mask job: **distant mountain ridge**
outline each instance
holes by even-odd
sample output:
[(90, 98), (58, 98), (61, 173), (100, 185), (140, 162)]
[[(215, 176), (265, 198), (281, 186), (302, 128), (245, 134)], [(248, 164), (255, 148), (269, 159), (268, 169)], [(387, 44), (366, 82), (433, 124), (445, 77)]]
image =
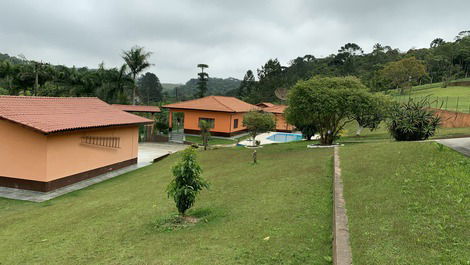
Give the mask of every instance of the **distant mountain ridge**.
[(163, 90), (164, 91), (168, 91), (172, 90), (176, 87), (182, 86), (184, 84), (180, 83), (161, 83)]
[[(207, 84), (208, 90), (206, 95), (221, 95), (234, 96), (240, 85), (241, 80), (232, 77), (226, 78), (222, 78), (210, 77)], [(198, 79), (194, 78), (188, 81), (183, 85), (173, 87), (173, 89), (167, 91), (172, 97), (178, 96), (178, 99), (189, 99), (193, 98), (197, 91), (197, 87)]]

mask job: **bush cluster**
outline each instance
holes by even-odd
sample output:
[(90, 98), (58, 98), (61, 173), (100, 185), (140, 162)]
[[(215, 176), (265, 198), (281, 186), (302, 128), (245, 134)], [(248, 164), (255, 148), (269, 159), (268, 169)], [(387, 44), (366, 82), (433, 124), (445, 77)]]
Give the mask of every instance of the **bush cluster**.
[(440, 118), (433, 113), (435, 112), (428, 108), (429, 104), (428, 99), (426, 98), (419, 100), (415, 100), (411, 99), (405, 103), (393, 105), (390, 111), (390, 118), (388, 123), (388, 127), (391, 134), (397, 141), (407, 141), (424, 140), (434, 135), (436, 129), (440, 123)]

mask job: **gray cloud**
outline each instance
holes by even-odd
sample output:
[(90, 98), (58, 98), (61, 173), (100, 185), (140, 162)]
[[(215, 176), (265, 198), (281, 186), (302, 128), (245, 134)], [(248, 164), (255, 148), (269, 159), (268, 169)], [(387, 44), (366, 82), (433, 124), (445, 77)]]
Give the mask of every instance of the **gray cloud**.
[(466, 0), (437, 1), (433, 0), (409, 1), (402, 0), (388, 1), (365, 0), (347, 1), (334, 0), (330, 1), (303, 0), (275, 1), (226, 1), (208, 0), (150, 1), (88, 0), (74, 1), (46, 0), (36, 1), (2, 0), (0, 4), (0, 52), (16, 55), (23, 54), (28, 58), (59, 64), (94, 67), (104, 60), (106, 67), (113, 67), (124, 63), (120, 57), (122, 51), (136, 45), (143, 46), (154, 53), (150, 59), (155, 65), (149, 70), (155, 72), (163, 82), (184, 82), (197, 74), (196, 63), (208, 63), (210, 76), (242, 78), (247, 69), (256, 69), (270, 58), (278, 58), (284, 63), (298, 56), (310, 54), (320, 57), (336, 52), (339, 47), (348, 42), (356, 42), (367, 51), (377, 42), (405, 50), (415, 47), (427, 47), (430, 41), (437, 36), (451, 41), (459, 31), (470, 29), (470, 21), (467, 14), (470, 9), (470, 2)]

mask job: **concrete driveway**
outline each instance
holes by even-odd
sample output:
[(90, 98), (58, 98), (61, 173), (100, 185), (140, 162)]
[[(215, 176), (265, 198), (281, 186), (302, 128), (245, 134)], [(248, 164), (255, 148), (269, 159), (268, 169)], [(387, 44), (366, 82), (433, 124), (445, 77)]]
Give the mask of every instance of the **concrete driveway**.
[(457, 138), (449, 139), (435, 140), (438, 142), (455, 150), (467, 156), (470, 156), (470, 137), (465, 137), (467, 138)]

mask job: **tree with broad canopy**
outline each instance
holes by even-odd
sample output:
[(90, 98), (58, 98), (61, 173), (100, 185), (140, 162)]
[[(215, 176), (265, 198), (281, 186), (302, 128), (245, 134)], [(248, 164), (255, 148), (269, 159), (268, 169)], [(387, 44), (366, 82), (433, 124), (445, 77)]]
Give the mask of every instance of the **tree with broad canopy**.
[[(288, 107), (286, 110), (286, 117), (288, 122), (292, 124), (311, 125), (315, 127), (320, 136), (320, 143), (323, 145), (331, 145), (340, 137), (340, 133), (344, 126), (359, 117), (364, 116), (359, 113), (362, 109), (358, 99), (374, 101), (378, 101), (379, 97), (374, 97), (361, 82), (358, 78), (349, 76), (347, 77), (314, 77), (305, 81), (300, 81), (290, 90), (288, 98)], [(372, 112), (372, 117), (377, 114)], [(368, 111), (366, 115), (371, 115)]]

